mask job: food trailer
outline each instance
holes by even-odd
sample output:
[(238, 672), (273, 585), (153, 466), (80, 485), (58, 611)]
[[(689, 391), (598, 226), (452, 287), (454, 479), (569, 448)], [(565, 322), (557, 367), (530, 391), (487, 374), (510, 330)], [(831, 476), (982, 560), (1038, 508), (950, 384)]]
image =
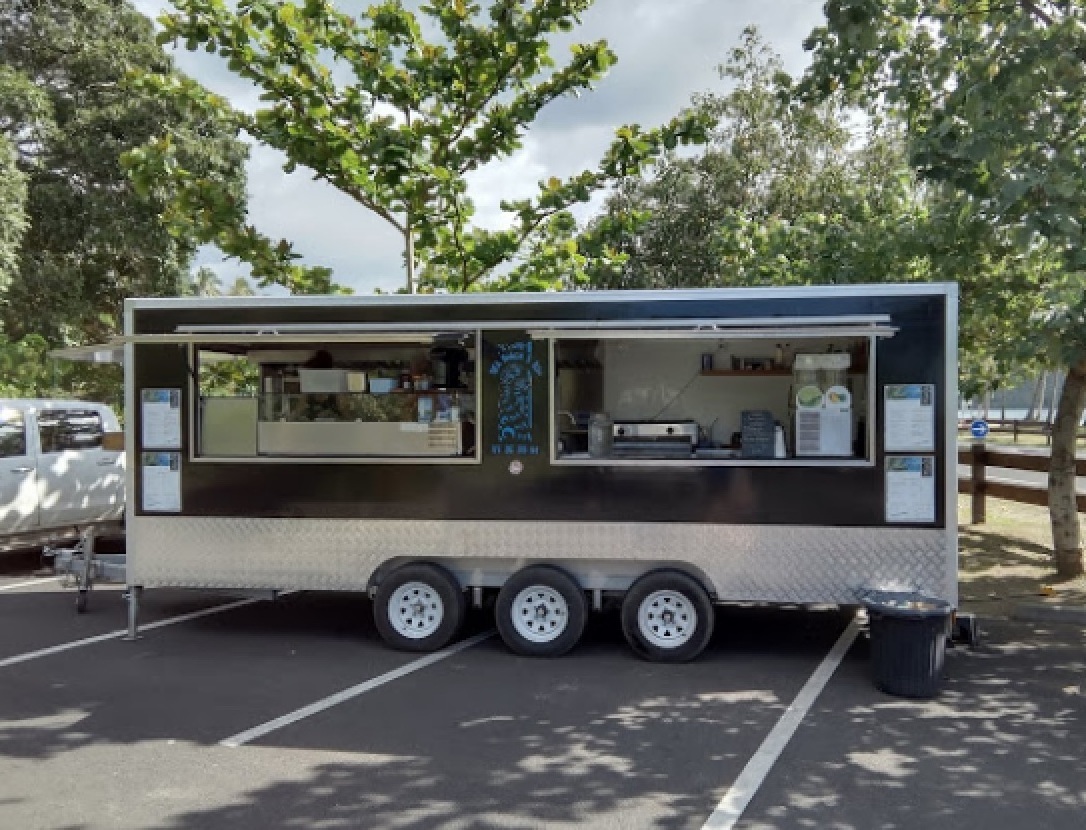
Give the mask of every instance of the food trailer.
[(130, 625), (134, 636), (140, 591), (155, 586), (261, 590), (336, 590), (368, 593), (379, 632), (393, 647), (421, 651), (441, 648), (455, 636), (469, 602), (493, 604), (497, 627), (508, 646), (522, 655), (558, 655), (577, 644), (588, 613), (618, 602), (627, 639), (638, 654), (662, 662), (692, 659), (712, 635), (714, 603), (859, 604), (870, 591), (914, 591), (956, 605), (956, 287), (950, 283), (809, 287), (510, 294), (132, 299), (125, 310)]

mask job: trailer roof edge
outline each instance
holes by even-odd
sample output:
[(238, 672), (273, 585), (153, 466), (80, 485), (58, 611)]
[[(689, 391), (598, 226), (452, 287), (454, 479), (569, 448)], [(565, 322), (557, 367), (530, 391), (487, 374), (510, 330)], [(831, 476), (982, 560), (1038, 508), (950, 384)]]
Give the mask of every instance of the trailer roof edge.
[(568, 303), (590, 300), (607, 303), (628, 303), (655, 300), (679, 301), (690, 300), (736, 300), (787, 297), (807, 298), (857, 296), (957, 295), (957, 284), (953, 282), (930, 282), (926, 283), (868, 283), (803, 286), (774, 286), (677, 289), (624, 290), (551, 292), (486, 292), (433, 294), (301, 295), (270, 297), (166, 297), (125, 299), (125, 307), (133, 309), (171, 309), (229, 307), (331, 307), (415, 305), (423, 306)]

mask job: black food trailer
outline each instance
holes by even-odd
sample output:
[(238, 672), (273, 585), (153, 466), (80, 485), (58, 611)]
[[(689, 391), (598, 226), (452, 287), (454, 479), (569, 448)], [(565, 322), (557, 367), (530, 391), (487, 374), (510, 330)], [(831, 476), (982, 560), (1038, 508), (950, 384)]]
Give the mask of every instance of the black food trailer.
[(493, 600), (498, 631), (514, 652), (559, 655), (577, 643), (589, 611), (620, 600), (623, 629), (636, 653), (655, 660), (689, 660), (705, 647), (713, 627), (713, 603), (858, 604), (871, 591), (912, 591), (956, 605), (956, 288), (951, 283), (656, 291), (341, 297), (133, 299), (126, 303), (124, 338), (129, 465), (128, 576), (132, 635), (141, 589), (153, 586), (262, 590), (356, 590), (370, 595), (378, 629), (390, 646), (419, 651), (438, 649), (454, 638), (468, 603)]

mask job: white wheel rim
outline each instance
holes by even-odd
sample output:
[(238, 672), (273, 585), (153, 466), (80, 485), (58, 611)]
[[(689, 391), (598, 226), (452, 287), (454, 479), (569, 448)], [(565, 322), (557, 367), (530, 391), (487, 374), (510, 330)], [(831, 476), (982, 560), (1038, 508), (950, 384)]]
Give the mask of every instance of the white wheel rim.
[(394, 630), (403, 637), (410, 639), (423, 639), (435, 633), (442, 624), (444, 617), (444, 606), (440, 596), (433, 586), (419, 581), (412, 581), (404, 584), (394, 591), (388, 601), (388, 618)]
[(548, 585), (534, 585), (520, 591), (513, 600), (510, 612), (513, 626), (518, 635), (533, 643), (548, 643), (560, 637), (569, 626), (569, 606), (562, 594)]
[(640, 632), (647, 642), (659, 648), (666, 649), (678, 648), (690, 641), (694, 634), (698, 621), (697, 614), (689, 598), (680, 592), (671, 590), (659, 590), (651, 593), (643, 599), (638, 609), (638, 624)]

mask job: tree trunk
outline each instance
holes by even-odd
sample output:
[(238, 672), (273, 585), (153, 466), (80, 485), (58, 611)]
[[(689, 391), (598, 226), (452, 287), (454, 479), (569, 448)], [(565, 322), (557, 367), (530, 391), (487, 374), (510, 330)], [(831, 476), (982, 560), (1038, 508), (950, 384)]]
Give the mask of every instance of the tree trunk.
[(1058, 404), (1058, 400), (1064, 381), (1059, 371), (1054, 371), (1052, 379), (1052, 389), (1046, 419), (1049, 424), (1053, 425)]
[(1077, 432), (1086, 404), (1086, 358), (1071, 366), (1065, 378), (1052, 431), (1051, 456), (1048, 484), (1050, 513), (1056, 569), (1059, 578), (1072, 578), (1084, 574), (1081, 531), (1076, 502), (1076, 480), (1075, 473)]
[(406, 288), (409, 295), (415, 293), (415, 269), (414, 252), (413, 235), (409, 224), (404, 232), (405, 240), (405, 258), (407, 278)]
[(1035, 383), (1029, 407), (1025, 417), (1026, 421), (1036, 420), (1040, 420), (1040, 411), (1044, 400), (1048, 375), (1047, 370), (1042, 370)]

